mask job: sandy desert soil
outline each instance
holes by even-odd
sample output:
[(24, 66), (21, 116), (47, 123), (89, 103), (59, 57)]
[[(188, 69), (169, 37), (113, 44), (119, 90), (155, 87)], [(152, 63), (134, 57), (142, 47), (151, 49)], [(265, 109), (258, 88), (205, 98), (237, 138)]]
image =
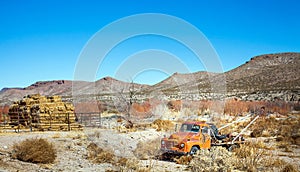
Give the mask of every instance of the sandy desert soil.
[[(118, 165), (109, 163), (95, 163), (88, 159), (89, 153), (87, 147), (92, 143), (94, 143), (104, 150), (110, 152), (115, 156), (120, 158), (122, 157), (132, 161), (132, 163), (140, 168), (144, 168), (148, 171), (192, 171), (189, 165), (185, 165), (177, 164), (174, 162), (158, 160), (157, 158), (143, 158), (143, 160), (136, 158), (133, 152), (136, 149), (139, 142), (144, 142), (161, 138), (165, 135), (169, 136), (174, 131), (163, 132), (165, 131), (157, 131), (152, 128), (130, 132), (121, 133), (116, 130), (111, 129), (89, 128), (84, 128), (84, 131), (56, 132), (52, 131), (42, 132), (19, 132), (21, 133), (10, 132), (0, 133), (0, 171), (27, 171), (25, 172), (34, 171), (108, 171), (139, 171), (134, 168), (120, 168)], [(56, 160), (51, 164), (37, 164), (25, 162), (12, 158), (13, 145), (29, 138), (44, 138), (54, 145), (57, 152)], [(268, 150), (271, 154), (271, 158), (275, 159), (278, 158), (290, 164), (293, 164), (296, 168), (300, 169), (300, 149), (298, 145), (278, 146), (275, 137), (258, 137), (256, 138), (247, 138), (250, 140), (260, 141), (267, 145)], [(278, 167), (277, 171), (281, 171), (283, 169)], [(270, 159), (270, 153), (268, 157), (264, 157)]]
[[(144, 141), (153, 139), (158, 137), (162, 137), (163, 133), (161, 132), (156, 132), (153, 128), (145, 131), (126, 133), (119, 133), (113, 130), (95, 129), (86, 129), (83, 131), (59, 132), (44, 132), (22, 133), (0, 133), (0, 171), (75, 171), (97, 171), (116, 170), (112, 165), (107, 163), (99, 164), (95, 164), (90, 162), (87, 157), (88, 156), (87, 147), (89, 143), (93, 142), (103, 149), (114, 150), (114, 154), (117, 156), (129, 158), (134, 158), (133, 151), (139, 141)], [(12, 150), (13, 144), (30, 138), (44, 138), (54, 144), (57, 151), (57, 158), (53, 164), (36, 164), (24, 162), (11, 158), (10, 154)], [(172, 162), (153, 160), (139, 160), (140, 166), (155, 168), (155, 171), (183, 171), (187, 168), (185, 165), (179, 165)]]

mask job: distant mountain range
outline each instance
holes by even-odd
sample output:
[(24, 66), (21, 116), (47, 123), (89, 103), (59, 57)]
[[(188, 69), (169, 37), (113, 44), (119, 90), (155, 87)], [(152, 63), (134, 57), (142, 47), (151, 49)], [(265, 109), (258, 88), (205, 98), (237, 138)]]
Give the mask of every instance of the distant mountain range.
[[(222, 73), (210, 73), (202, 71), (194, 73), (183, 74), (175, 73), (168, 78), (152, 86), (120, 81), (110, 77), (106, 77), (94, 82), (60, 80), (50, 81), (39, 81), (25, 88), (5, 88), (0, 91), (0, 105), (10, 104), (14, 101), (21, 99), (24, 96), (29, 94), (54, 95), (61, 95), (66, 99), (72, 101), (72, 96), (82, 97), (94, 97), (104, 101), (110, 99), (119, 94), (126, 94), (130, 89), (134, 90), (140, 99), (145, 99), (155, 95), (163, 96), (168, 99), (185, 99), (198, 100), (229, 97), (236, 97), (245, 100), (270, 100), (279, 99), (287, 101), (300, 101), (300, 53), (280, 53), (276, 54), (270, 54), (257, 56), (252, 58), (244, 64), (232, 70)], [(82, 98), (82, 101), (87, 100)]]

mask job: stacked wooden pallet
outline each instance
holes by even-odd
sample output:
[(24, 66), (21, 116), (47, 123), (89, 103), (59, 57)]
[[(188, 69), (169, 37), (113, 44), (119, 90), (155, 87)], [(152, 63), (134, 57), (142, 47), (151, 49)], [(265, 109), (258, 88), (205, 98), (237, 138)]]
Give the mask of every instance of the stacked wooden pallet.
[(10, 107), (8, 115), (10, 116), (11, 125), (17, 126), (21, 125), (26, 128), (30, 128), (42, 130), (68, 130), (81, 129), (81, 127), (76, 121), (76, 117), (74, 111), (74, 107), (71, 103), (63, 102), (60, 96), (53, 96), (47, 97), (37, 94), (25, 96), (22, 100), (15, 102)]

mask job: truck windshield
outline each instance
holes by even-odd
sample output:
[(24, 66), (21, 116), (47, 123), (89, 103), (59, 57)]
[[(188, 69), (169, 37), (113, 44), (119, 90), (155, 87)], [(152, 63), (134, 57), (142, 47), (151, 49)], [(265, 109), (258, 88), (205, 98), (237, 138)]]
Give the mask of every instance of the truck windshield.
[(200, 126), (192, 124), (182, 124), (181, 129), (180, 127), (180, 132), (199, 132)]

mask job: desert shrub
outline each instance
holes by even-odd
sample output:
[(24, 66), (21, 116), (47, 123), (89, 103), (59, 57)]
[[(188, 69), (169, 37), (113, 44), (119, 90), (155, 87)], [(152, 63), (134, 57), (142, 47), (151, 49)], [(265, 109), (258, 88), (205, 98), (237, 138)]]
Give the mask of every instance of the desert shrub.
[(88, 153), (88, 159), (94, 163), (114, 163), (115, 161), (115, 155), (111, 152), (107, 150), (104, 150), (98, 146), (98, 145), (94, 143), (90, 143), (87, 147)]
[[(300, 131), (300, 120), (298, 115), (298, 118), (292, 119), (294, 118), (290, 118), (279, 122), (279, 126), (277, 134), (279, 136), (281, 136), (285, 138), (283, 139), (291, 143), (295, 144), (300, 145), (299, 143)], [(298, 143), (297, 141), (298, 138)]]
[(18, 159), (22, 161), (36, 163), (53, 163), (56, 157), (56, 151), (53, 145), (46, 140), (47, 139), (38, 138), (34, 138), (32, 139), (26, 139), (26, 140), (19, 143), (13, 145), (13, 152), (12, 157)]
[(120, 168), (119, 172), (120, 171), (135, 171), (139, 168), (139, 164), (138, 160), (133, 158), (131, 159), (124, 158), (120, 158), (118, 161), (118, 164), (117, 164)]
[(277, 120), (274, 118), (259, 118), (250, 128), (252, 131), (251, 136), (254, 137), (268, 136), (277, 137), (276, 141), (281, 142), (283, 141), (288, 143), (289, 144), (295, 144), (299, 145), (300, 129), (300, 122), (299, 117), (296, 117), (292, 118), (288, 118), (281, 120)]
[(225, 114), (234, 115), (242, 114), (246, 112), (249, 112), (250, 108), (249, 106), (250, 103), (246, 101), (241, 101), (237, 99), (229, 99), (227, 100), (226, 100), (224, 108), (224, 112)]
[(149, 123), (138, 123), (133, 126), (138, 130), (144, 130), (148, 128), (151, 128), (151, 125), (153, 124)]
[(233, 163), (234, 165), (234, 158), (233, 153), (228, 151), (226, 148), (222, 147), (212, 147), (210, 151), (205, 149), (200, 150), (194, 157), (191, 161), (189, 165), (192, 171), (230, 171), (234, 168)]
[(121, 158), (120, 157), (119, 162), (121, 161), (121, 163), (117, 166), (119, 167), (118, 171), (125, 172), (131, 171), (142, 172), (150, 172), (152, 167), (151, 163), (150, 166), (144, 167), (140, 165), (139, 161), (135, 158), (125, 159), (127, 158)]
[(188, 165), (192, 159), (194, 157), (187, 155), (189, 156), (181, 156), (178, 158), (174, 158), (174, 161), (178, 164)]
[(137, 158), (145, 160), (147, 159), (154, 158), (160, 155), (160, 138), (157, 138), (149, 141), (141, 142), (138, 143), (136, 148), (133, 153)]
[(283, 149), (284, 152), (292, 152), (291, 146), (290, 143), (285, 141), (282, 141), (278, 143), (277, 146), (278, 148)]
[(273, 113), (278, 113), (282, 115), (287, 115), (292, 109), (293, 106), (294, 108), (294, 110), (297, 105), (298, 104), (282, 101), (279, 100), (275, 101), (244, 101), (236, 99), (229, 99), (225, 101), (224, 113), (234, 115), (246, 113), (250, 111), (256, 114), (260, 114), (259, 110), (261, 107), (265, 107), (268, 112)]
[(140, 164), (138, 159), (134, 158), (129, 158), (115, 156), (111, 151), (102, 149), (96, 144), (92, 142), (92, 143), (89, 144), (87, 148), (88, 152), (88, 158), (91, 162), (96, 163), (109, 163), (113, 165), (113, 168), (111, 169), (106, 169), (106, 171), (119, 171), (123, 172), (132, 171), (145, 172), (149, 172), (152, 166), (144, 167)]
[(285, 165), (281, 170), (281, 172), (298, 172), (299, 168), (298, 170), (297, 167), (294, 165), (288, 163), (288, 164)]
[(169, 131), (174, 129), (174, 125), (172, 121), (166, 120), (164, 120), (158, 119), (154, 121), (151, 125), (154, 129), (155, 127), (157, 131), (162, 131), (160, 130)]
[(260, 118), (251, 126), (250, 127), (252, 131), (251, 136), (254, 137), (259, 137), (263, 136), (263, 132), (265, 131), (269, 132), (271, 136), (275, 136), (276, 134), (276, 132), (279, 126), (278, 125), (278, 121), (277, 121), (273, 118)]
[(182, 105), (182, 101), (180, 100), (172, 100), (168, 102), (167, 105), (169, 109), (177, 112), (181, 110)]
[(279, 158), (274, 158), (272, 154), (270, 154), (264, 158), (264, 167), (271, 169), (273, 168), (275, 171), (275, 168), (278, 172), (278, 168), (279, 169), (285, 165), (286, 163), (285, 161)]
[(213, 102), (208, 100), (204, 100), (200, 101), (198, 105), (198, 109), (200, 113), (200, 114), (205, 115), (210, 113), (210, 110), (212, 106)]
[(253, 130), (250, 135), (251, 137), (255, 137), (256, 138), (262, 136), (262, 134), (264, 130), (263, 128), (258, 128), (258, 127), (254, 129)]
[(62, 136), (58, 133), (56, 133), (51, 137), (55, 139), (56, 139), (61, 137)]
[(240, 148), (234, 150), (235, 154), (237, 158), (235, 163), (236, 167), (242, 170), (252, 171), (256, 171), (259, 166), (263, 164), (264, 153), (265, 154), (266, 154), (266, 150), (261, 147), (263, 146), (259, 143), (252, 142), (248, 142), (240, 146)]
[[(10, 166), (6, 161), (2, 159), (1, 155), (0, 158), (0, 167), (4, 168), (5, 167), (9, 167)], [(4, 170), (3, 168), (2, 170)]]

